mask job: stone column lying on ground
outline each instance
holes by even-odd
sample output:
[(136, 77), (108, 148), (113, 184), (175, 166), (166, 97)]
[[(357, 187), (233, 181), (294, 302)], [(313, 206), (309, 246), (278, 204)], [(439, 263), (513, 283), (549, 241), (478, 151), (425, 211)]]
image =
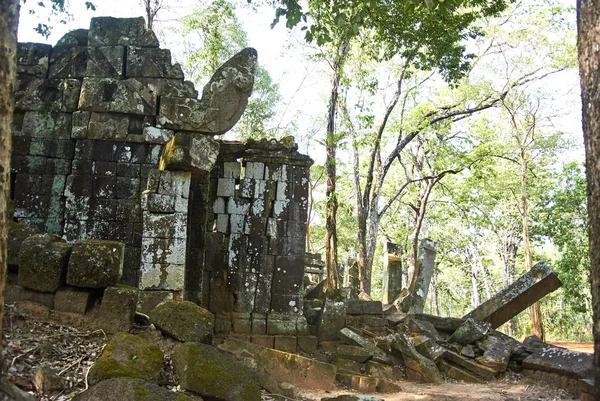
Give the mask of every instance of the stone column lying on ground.
[(420, 244), (419, 257), (408, 289), (409, 291), (408, 296), (402, 300), (402, 311), (410, 313), (421, 313), (423, 312), (435, 264), (436, 250), (436, 244), (433, 240), (427, 239), (423, 239)]
[(465, 316), (464, 319), (470, 318), (491, 323), (494, 329), (500, 326), (548, 294), (561, 287), (562, 283), (555, 272), (548, 267), (545, 262), (541, 261), (535, 265), (532, 269), (521, 277), (507, 288), (501, 291)]
[(386, 245), (384, 257), (383, 284), (383, 291), (382, 302), (385, 304), (391, 304), (395, 299), (399, 297), (402, 287), (402, 268), (401, 257), (402, 251), (400, 245), (389, 242), (387, 242)]

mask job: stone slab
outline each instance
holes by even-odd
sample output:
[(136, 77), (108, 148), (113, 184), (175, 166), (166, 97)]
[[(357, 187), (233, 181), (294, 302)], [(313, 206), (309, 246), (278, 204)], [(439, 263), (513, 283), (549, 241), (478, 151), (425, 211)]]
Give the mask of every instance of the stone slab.
[(492, 328), (497, 328), (546, 295), (561, 287), (562, 283), (555, 272), (548, 267), (545, 262), (539, 262), (528, 272), (522, 276), (507, 288), (501, 291), (468, 314), (463, 319), (470, 317), (481, 321), (486, 321), (492, 324)]

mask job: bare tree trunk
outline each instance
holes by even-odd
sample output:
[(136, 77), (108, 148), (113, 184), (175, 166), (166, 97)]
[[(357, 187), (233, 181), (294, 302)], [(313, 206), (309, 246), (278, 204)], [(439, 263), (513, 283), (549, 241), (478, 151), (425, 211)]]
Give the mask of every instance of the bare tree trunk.
[[(0, 335), (2, 332), (2, 328), (7, 270), (7, 230), (8, 222), (11, 218), (7, 214), (7, 205), (10, 199), (10, 170), (11, 140), (14, 106), (14, 97), (16, 74), (16, 48), (18, 17), (18, 0), (0, 0)], [(0, 341), (0, 352), (3, 346)]]
[[(520, 152), (521, 170), (521, 206), (523, 233), (523, 252), (524, 256), (525, 270), (528, 271), (532, 269), (533, 264), (530, 246), (530, 240), (528, 226), (528, 216), (527, 181), (527, 169), (528, 165), (526, 157), (525, 151), (522, 147)], [(530, 308), (531, 322), (532, 333), (538, 337), (543, 341), (545, 340), (543, 325), (539, 302), (535, 302)]]
[(331, 288), (340, 288), (340, 282), (338, 265), (337, 244), (336, 215), (338, 206), (336, 188), (336, 163), (337, 139), (335, 134), (336, 122), (336, 117), (338, 106), (339, 87), (343, 65), (349, 50), (349, 40), (345, 40), (339, 47), (333, 66), (333, 72), (332, 85), (328, 111), (328, 118), (326, 142), (326, 174), (327, 178), (326, 201), (326, 231), (325, 246), (328, 286)]
[(478, 280), (479, 272), (479, 267), (477, 262), (475, 259), (475, 253), (472, 251), (471, 271), (471, 305), (474, 309), (478, 307), (481, 303), (481, 299), (479, 297), (479, 278)]
[(584, 142), (586, 151), (587, 193), (589, 221), (589, 240), (593, 321), (593, 331), (595, 347), (594, 357), (596, 372), (595, 377), (596, 395), (595, 399), (600, 398), (600, 249), (600, 106), (600, 78), (599, 74), (600, 58), (598, 51), (600, 47), (600, 35), (598, 23), (600, 19), (600, 2), (596, 0), (577, 0), (578, 16), (578, 44), (581, 90), (582, 94)]

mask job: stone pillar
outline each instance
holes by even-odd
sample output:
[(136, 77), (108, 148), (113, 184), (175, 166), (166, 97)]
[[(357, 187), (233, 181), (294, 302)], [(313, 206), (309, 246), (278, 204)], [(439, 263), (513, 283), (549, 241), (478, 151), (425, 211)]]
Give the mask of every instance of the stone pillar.
[(420, 267), (415, 278), (415, 284), (414, 297), (408, 313), (422, 313), (424, 308), (428, 293), (429, 288), (435, 265), (436, 249), (436, 244), (433, 240), (425, 238), (421, 241), (418, 262)]
[(357, 299), (360, 291), (360, 286), (358, 266), (358, 262), (353, 259), (348, 259), (348, 265), (347, 272), (345, 275), (344, 279), (345, 286), (349, 288), (349, 293), (348, 299)]
[(391, 304), (398, 298), (402, 289), (402, 267), (401, 258), (402, 250), (400, 245), (389, 242), (387, 242), (385, 247), (384, 254), (383, 286), (382, 302), (385, 304)]

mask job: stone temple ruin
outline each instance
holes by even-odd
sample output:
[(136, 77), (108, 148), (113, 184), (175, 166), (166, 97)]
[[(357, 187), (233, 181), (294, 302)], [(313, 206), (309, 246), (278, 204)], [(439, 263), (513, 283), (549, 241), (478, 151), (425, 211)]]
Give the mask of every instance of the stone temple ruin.
[[(294, 398), (296, 386), (330, 390), (338, 384), (364, 392), (401, 392), (400, 379), (439, 382), (444, 377), (471, 382), (487, 381), (510, 368), (587, 394), (590, 390), (591, 357), (532, 341), (524, 344), (493, 330), (562, 284), (543, 262), (512, 286), (461, 319), (422, 315), (435, 257), (435, 242), (423, 241), (421, 262), (406, 286), (424, 288), (403, 304), (395, 302), (401, 294), (403, 275), (398, 246), (387, 244), (384, 301), (358, 301), (356, 268), (348, 269), (348, 290), (325, 289), (325, 282), (305, 287), (305, 266), (305, 246), (310, 158), (299, 153), (293, 139), (229, 142), (214, 138), (231, 129), (243, 114), (252, 91), (257, 55), (254, 49), (244, 49), (220, 67), (199, 95), (177, 64), (172, 64), (169, 50), (161, 49), (154, 33), (146, 30), (144, 18), (122, 19), (93, 17), (89, 30), (76, 30), (64, 36), (54, 47), (35, 43), (19, 43), (12, 165), (13, 222), (9, 229), (9, 265), (8, 302), (41, 304), (53, 311), (50, 317), (82, 316), (108, 333), (127, 332), (141, 321), (168, 337), (182, 342), (171, 355), (181, 388), (211, 399), (252, 401), (260, 399), (259, 387)], [(103, 364), (116, 364), (124, 377), (120, 359), (126, 343), (138, 360), (156, 367), (141, 375), (127, 358), (134, 378), (146, 380), (152, 393), (163, 362), (142, 361), (140, 347), (163, 356), (160, 349), (143, 338), (123, 333), (115, 335), (101, 357)], [(121, 397), (129, 391), (123, 382), (102, 370), (98, 361), (90, 371), (90, 384), (121, 390)], [(226, 372), (238, 372), (212, 386), (214, 372), (201, 363), (203, 357)], [(249, 357), (255, 361), (252, 369), (242, 362)], [(227, 338), (217, 349), (212, 344)], [(322, 352), (328, 357), (312, 358)]]

